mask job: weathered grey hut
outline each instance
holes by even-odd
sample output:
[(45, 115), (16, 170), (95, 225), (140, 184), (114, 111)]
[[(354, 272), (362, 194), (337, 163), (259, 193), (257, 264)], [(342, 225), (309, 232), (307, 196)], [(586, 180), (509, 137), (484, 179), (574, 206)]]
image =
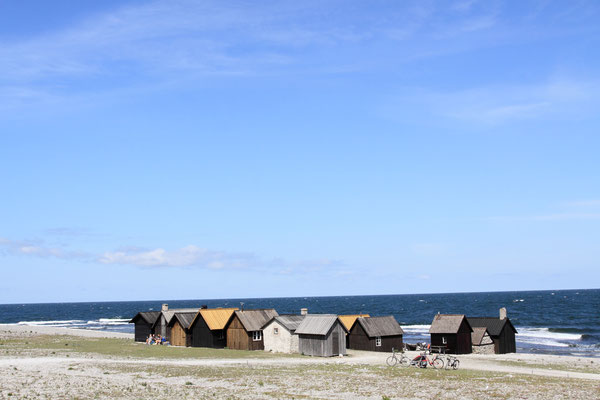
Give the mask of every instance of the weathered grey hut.
[(358, 317), (348, 333), (349, 345), (350, 349), (374, 351), (390, 352), (394, 348), (399, 350), (403, 348), (403, 330), (399, 324), (393, 316), (386, 316), (382, 317)]
[(198, 312), (175, 312), (168, 325), (170, 333), (169, 338), (171, 345), (178, 346), (183, 346), (190, 347), (192, 342), (192, 333), (189, 328)]
[(197, 313), (199, 309), (197, 308), (169, 309), (168, 304), (162, 304), (160, 314), (153, 327), (154, 334), (160, 335), (170, 341), (170, 329), (169, 324), (174, 316), (176, 312), (192, 312)]
[(265, 323), (278, 314), (276, 310), (272, 309), (258, 309), (256, 310), (251, 310), (235, 311), (231, 319), (226, 328), (227, 347), (231, 349), (248, 350), (264, 350), (264, 345), (262, 328)]
[(483, 327), (473, 327), (472, 340), (472, 353), (477, 354), (494, 354), (494, 344), (487, 330), (487, 328)]
[(219, 308), (213, 309), (201, 308), (191, 325), (190, 330), (192, 334), (192, 347), (223, 348), (227, 346), (226, 333), (226, 327), (235, 312), (239, 308)]
[(306, 315), (280, 315), (274, 317), (265, 324), (262, 328), (263, 333), (264, 349), (266, 351), (285, 353), (299, 353), (299, 338), (295, 331), (304, 319)]
[(497, 354), (516, 353), (516, 337), (517, 331), (506, 314), (506, 309), (501, 307), (499, 318), (489, 317), (468, 317), (468, 321), (473, 328), (478, 327), (485, 327), (487, 330), (494, 344), (494, 353)]
[[(355, 314), (351, 315), (339, 315), (338, 317), (346, 329), (348, 333), (356, 321), (357, 318), (362, 317), (368, 317), (371, 315), (367, 314)], [(350, 349), (349, 337), (347, 333), (346, 336), (346, 347)]]
[(149, 311), (145, 312), (140, 312), (133, 317), (128, 323), (134, 323), (134, 335), (135, 341), (140, 342), (145, 342), (148, 337), (149, 336), (154, 333), (153, 327), (160, 314), (160, 311)]
[(305, 317), (296, 330), (296, 332), (299, 336), (299, 350), (301, 354), (315, 356), (333, 356), (346, 354), (346, 342), (345, 337), (347, 330), (336, 315), (326, 314), (319, 315), (315, 314), (310, 314)]
[(472, 339), (471, 335), (473, 331), (465, 315), (459, 314), (437, 314), (434, 318), (429, 331), (431, 335), (431, 347), (438, 346), (445, 347), (447, 353), (454, 354), (468, 354), (472, 352)]

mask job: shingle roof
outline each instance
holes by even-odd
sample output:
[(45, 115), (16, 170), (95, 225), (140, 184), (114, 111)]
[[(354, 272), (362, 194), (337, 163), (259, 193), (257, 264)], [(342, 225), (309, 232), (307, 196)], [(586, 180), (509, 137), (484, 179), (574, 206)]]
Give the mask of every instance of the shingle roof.
[(165, 319), (167, 324), (169, 324), (172, 318), (174, 317), (175, 313), (188, 312), (192, 312), (196, 313), (200, 310), (197, 308), (183, 308), (181, 309), (170, 309), (166, 311), (161, 311)]
[[(305, 316), (304, 320), (299, 325), (295, 332), (297, 334), (320, 335), (326, 335), (334, 324), (339, 320), (337, 315), (329, 314), (310, 314)], [(341, 326), (345, 328), (342, 323)]]
[(146, 322), (149, 324), (153, 325), (156, 321), (160, 315), (160, 311), (148, 311), (146, 312), (140, 312), (133, 317), (129, 322), (134, 323), (136, 319), (141, 318)]
[[(429, 333), (437, 334), (440, 333), (457, 333), (459, 330), (462, 322), (466, 317), (462, 314), (437, 314), (434, 318), (430, 328)], [(472, 332), (472, 329), (469, 325), (469, 327)]]
[(483, 327), (474, 327), (471, 335), (472, 337), (472, 344), (477, 346), (481, 344), (482, 340), (485, 335), (487, 331), (487, 328)]
[(357, 318), (362, 317), (368, 317), (371, 315), (367, 314), (359, 314), (355, 315), (343, 315), (337, 316), (348, 331), (351, 329), (355, 322)]
[(197, 312), (176, 312), (171, 320), (170, 324), (175, 322), (173, 321), (177, 320), (180, 323), (183, 328), (188, 329), (195, 318), (197, 314)]
[(210, 330), (223, 330), (233, 314), (239, 308), (217, 308), (215, 309), (201, 309), (192, 323), (193, 324), (200, 315), (204, 320)]
[(404, 332), (399, 324), (393, 316), (385, 316), (383, 317), (373, 317), (365, 318), (361, 317), (357, 319), (358, 323), (362, 326), (366, 333), (370, 337), (375, 337), (392, 336), (403, 335)]
[(276, 321), (291, 332), (293, 333), (304, 319), (307, 315), (280, 315), (272, 318), (263, 325), (263, 329), (272, 322)]
[(508, 318), (504, 319), (497, 318), (491, 317), (467, 317), (468, 321), (472, 327), (486, 327), (488, 331), (491, 336), (499, 336), (505, 326), (508, 322), (510, 328), (516, 333), (518, 333)]
[(269, 320), (274, 317), (278, 315), (277, 311), (274, 309), (261, 309), (257, 310), (253, 310), (235, 311), (235, 315), (237, 316), (244, 327), (248, 332), (261, 330), (263, 325)]

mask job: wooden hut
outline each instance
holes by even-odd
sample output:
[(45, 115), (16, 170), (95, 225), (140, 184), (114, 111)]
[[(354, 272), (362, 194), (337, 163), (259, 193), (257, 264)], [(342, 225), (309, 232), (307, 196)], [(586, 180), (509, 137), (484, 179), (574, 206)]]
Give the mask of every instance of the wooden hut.
[(145, 342), (148, 337), (149, 336), (154, 333), (153, 327), (156, 321), (159, 317), (160, 313), (159, 311), (149, 311), (145, 312), (140, 312), (133, 317), (128, 323), (134, 323), (134, 333), (134, 340), (138, 342)]
[(494, 354), (494, 343), (489, 334), (486, 327), (473, 327), (472, 340), (472, 353), (477, 354)]
[[(368, 317), (371, 315), (367, 314), (355, 314), (353, 315), (339, 315), (338, 317), (348, 332), (349, 332), (356, 321), (357, 318), (362, 317)], [(350, 349), (349, 337), (347, 333), (346, 336), (346, 347)]]
[(170, 333), (169, 338), (171, 345), (178, 346), (183, 346), (190, 347), (192, 342), (192, 333), (189, 328), (198, 312), (175, 312), (168, 325)]
[(399, 324), (393, 316), (386, 316), (382, 317), (358, 317), (348, 333), (349, 345), (350, 349), (373, 351), (391, 352), (393, 348), (400, 350), (403, 348), (403, 330)]
[(163, 304), (159, 316), (156, 321), (153, 327), (154, 333), (163, 337), (170, 341), (170, 325), (171, 320), (177, 312), (190, 312), (197, 313), (199, 309), (197, 308), (189, 308), (173, 309), (169, 309), (167, 304)]
[(315, 356), (325, 356), (323, 357), (342, 355), (346, 355), (346, 347), (345, 334), (348, 332), (336, 315), (326, 314), (319, 315), (315, 314), (310, 314), (305, 317), (296, 330), (296, 332), (299, 336), (299, 350), (301, 354)]
[(226, 328), (227, 347), (231, 349), (248, 350), (264, 350), (264, 345), (262, 328), (265, 323), (278, 314), (276, 310), (272, 309), (258, 309), (256, 310), (251, 310), (235, 311), (231, 319)]
[(223, 348), (227, 346), (226, 333), (225, 329), (232, 317), (234, 313), (239, 308), (224, 308), (208, 309), (204, 308), (199, 310), (191, 324), (190, 329), (192, 336), (192, 347)]
[(281, 315), (274, 317), (265, 324), (262, 328), (263, 333), (264, 349), (266, 351), (285, 353), (299, 353), (299, 338), (295, 331), (304, 319), (306, 315)]
[(437, 314), (434, 318), (429, 331), (431, 335), (431, 346), (445, 347), (446, 352), (452, 354), (468, 354), (472, 352), (472, 339), (471, 335), (473, 331), (465, 315), (457, 314)]
[(517, 331), (506, 314), (506, 309), (502, 308), (500, 311), (500, 318), (488, 317), (469, 317), (468, 321), (473, 328), (478, 327), (485, 327), (487, 330), (494, 344), (494, 353), (497, 354), (516, 353), (516, 337)]

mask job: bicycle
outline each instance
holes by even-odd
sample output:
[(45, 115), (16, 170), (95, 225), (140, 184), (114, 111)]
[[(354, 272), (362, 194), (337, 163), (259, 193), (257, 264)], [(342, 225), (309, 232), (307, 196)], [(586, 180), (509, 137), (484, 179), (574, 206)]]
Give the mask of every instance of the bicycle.
[(437, 354), (432, 358), (425, 352), (420, 355), (416, 357), (411, 361), (411, 365), (421, 368), (425, 368), (429, 365), (436, 369), (440, 369), (444, 367), (444, 362), (442, 358)]
[(447, 356), (446, 365), (446, 369), (450, 369), (451, 368), (455, 370), (456, 370), (459, 368), (460, 362), (456, 357), (452, 356)]
[[(386, 362), (388, 366), (394, 366), (398, 364), (402, 366), (408, 366), (409, 364), (409, 360), (407, 356), (405, 355), (403, 350), (397, 351), (396, 349), (392, 348), (392, 355), (386, 359)], [(400, 356), (396, 355), (400, 353)]]

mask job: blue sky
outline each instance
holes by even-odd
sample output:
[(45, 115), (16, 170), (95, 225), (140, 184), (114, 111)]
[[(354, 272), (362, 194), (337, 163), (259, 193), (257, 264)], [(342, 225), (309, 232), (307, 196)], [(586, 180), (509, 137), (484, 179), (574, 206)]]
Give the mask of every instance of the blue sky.
[(550, 2), (464, 1), (460, 2), (216, 1), (30, 1), (0, 2), (0, 269), (0, 303), (25, 302), (262, 297), (578, 288), (600, 288), (600, 72), (600, 6), (596, 1)]

